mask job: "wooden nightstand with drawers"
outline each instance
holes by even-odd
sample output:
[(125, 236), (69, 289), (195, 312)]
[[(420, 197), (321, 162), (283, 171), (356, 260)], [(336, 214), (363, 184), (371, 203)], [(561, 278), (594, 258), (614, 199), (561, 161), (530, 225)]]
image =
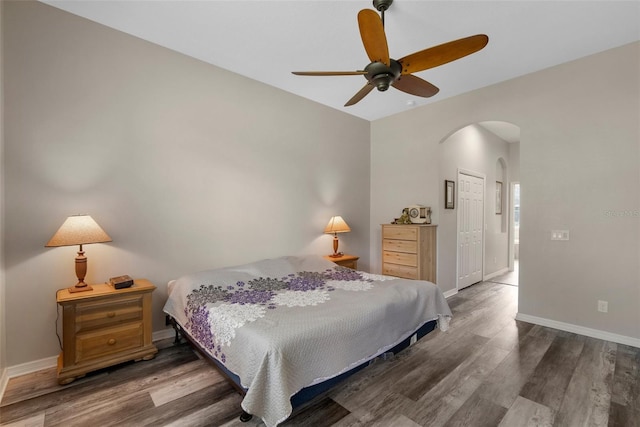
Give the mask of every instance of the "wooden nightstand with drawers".
[(359, 258), (358, 256), (343, 254), (338, 257), (334, 257), (329, 255), (323, 257), (324, 258), (338, 265), (356, 270), (357, 270), (357, 262)]
[(66, 289), (62, 289), (57, 292), (57, 303), (62, 307), (63, 349), (58, 358), (58, 383), (67, 384), (89, 372), (131, 360), (151, 360), (159, 350), (152, 344), (152, 292), (156, 289), (152, 283), (144, 279), (136, 279), (132, 287), (117, 290), (108, 284), (95, 284), (92, 291), (71, 293)]

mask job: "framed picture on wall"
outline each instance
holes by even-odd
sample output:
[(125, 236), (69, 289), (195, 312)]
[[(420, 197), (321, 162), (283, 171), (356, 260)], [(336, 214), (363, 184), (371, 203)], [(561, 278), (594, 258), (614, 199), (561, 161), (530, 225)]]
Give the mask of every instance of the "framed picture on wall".
[(498, 215), (502, 214), (502, 182), (498, 181), (496, 181), (496, 214)]
[(454, 209), (455, 205), (454, 203), (455, 197), (455, 185), (454, 181), (446, 180), (445, 181), (445, 209)]

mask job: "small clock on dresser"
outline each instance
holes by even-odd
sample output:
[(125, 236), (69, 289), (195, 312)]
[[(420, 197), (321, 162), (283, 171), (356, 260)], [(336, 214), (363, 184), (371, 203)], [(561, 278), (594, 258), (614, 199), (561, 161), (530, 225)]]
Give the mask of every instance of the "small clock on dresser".
[(420, 224), (431, 224), (431, 208), (426, 206), (418, 205), (411, 205), (406, 208), (411, 223)]

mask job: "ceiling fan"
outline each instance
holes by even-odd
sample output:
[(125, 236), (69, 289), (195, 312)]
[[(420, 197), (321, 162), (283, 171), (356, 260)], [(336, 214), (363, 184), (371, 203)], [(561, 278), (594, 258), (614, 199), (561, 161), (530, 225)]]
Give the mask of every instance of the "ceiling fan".
[(373, 0), (374, 7), (380, 12), (381, 17), (372, 9), (363, 9), (358, 14), (358, 21), (361, 38), (368, 56), (371, 61), (363, 70), (351, 71), (325, 71), (291, 72), (296, 75), (307, 76), (323, 76), (364, 75), (368, 83), (346, 103), (344, 107), (353, 105), (360, 101), (375, 87), (380, 91), (386, 91), (390, 86), (407, 93), (422, 97), (430, 97), (438, 93), (439, 89), (432, 84), (412, 74), (421, 71), (439, 66), (479, 51), (488, 44), (488, 35), (480, 34), (456, 40), (419, 51), (396, 60), (389, 57), (388, 45), (384, 29), (384, 13), (394, 0)]

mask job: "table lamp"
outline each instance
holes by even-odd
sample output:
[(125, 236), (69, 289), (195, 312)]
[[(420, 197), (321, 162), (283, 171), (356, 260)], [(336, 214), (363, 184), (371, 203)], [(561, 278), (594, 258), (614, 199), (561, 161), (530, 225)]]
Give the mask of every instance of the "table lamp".
[(92, 290), (92, 287), (84, 282), (87, 269), (87, 258), (85, 257), (82, 245), (85, 244), (111, 242), (112, 240), (108, 234), (100, 227), (90, 215), (75, 215), (67, 218), (62, 225), (45, 246), (46, 247), (53, 247), (79, 245), (79, 250), (75, 259), (75, 266), (78, 282), (76, 285), (69, 288), (69, 292), (79, 292)]
[(330, 257), (340, 257), (342, 254), (338, 252), (338, 247), (339, 243), (337, 233), (351, 232), (350, 228), (341, 216), (333, 216), (330, 220), (323, 233), (334, 233), (333, 246), (334, 253)]

